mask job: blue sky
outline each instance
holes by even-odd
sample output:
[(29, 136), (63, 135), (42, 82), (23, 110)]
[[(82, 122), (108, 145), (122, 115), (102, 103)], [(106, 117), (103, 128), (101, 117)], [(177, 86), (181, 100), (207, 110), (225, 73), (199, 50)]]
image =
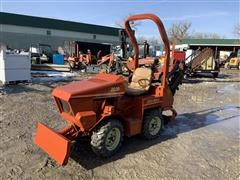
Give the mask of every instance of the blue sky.
[[(0, 10), (4, 12), (8, 12), (29, 15), (53, 18), (101, 25), (112, 26), (116, 26), (116, 23), (129, 14), (144, 13), (153, 13), (158, 15), (162, 20), (166, 29), (170, 27), (172, 23), (184, 20), (192, 22), (191, 31), (198, 32), (216, 33), (227, 38), (234, 38), (233, 29), (235, 24), (239, 23), (240, 13), (239, 8), (240, 4), (239, 0), (68, 0), (10, 0), (0, 0)], [(156, 34), (157, 32), (154, 26), (150, 23), (142, 22), (137, 30), (139, 35), (152, 36)]]

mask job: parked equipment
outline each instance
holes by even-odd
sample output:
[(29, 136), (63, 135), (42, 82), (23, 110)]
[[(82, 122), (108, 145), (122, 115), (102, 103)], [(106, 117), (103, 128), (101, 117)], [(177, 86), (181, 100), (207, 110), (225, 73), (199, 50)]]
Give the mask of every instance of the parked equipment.
[(71, 67), (71, 69), (76, 70), (84, 70), (89, 69), (87, 70), (96, 69), (100, 69), (100, 66), (96, 66), (101, 59), (100, 55), (104, 57), (105, 56), (109, 56), (110, 54), (110, 45), (97, 43), (92, 43), (73, 41), (65, 41), (64, 46), (64, 48), (66, 52), (66, 59), (69, 63)]
[(32, 64), (39, 64), (48, 63), (52, 63), (53, 56), (52, 58), (53, 52), (51, 46), (47, 44), (43, 44), (39, 43), (37, 44), (31, 44), (29, 50), (29, 51), (31, 55), (31, 60)]
[(49, 71), (56, 71), (69, 72), (71, 71), (71, 67), (69, 63), (66, 63), (66, 61), (64, 61), (64, 55), (62, 54), (58, 54), (54, 51), (52, 49), (50, 45), (44, 44), (39, 44), (41, 43), (37, 44), (31, 44), (29, 51), (31, 55), (31, 68), (32, 70)]
[(240, 70), (240, 50), (237, 50), (239, 51), (231, 54), (229, 60), (228, 58), (228, 62), (225, 63), (225, 67), (229, 69), (234, 68), (236, 68)]
[[(215, 59), (213, 50), (210, 48), (205, 48), (202, 50), (198, 50), (191, 55), (191, 56), (187, 58), (188, 63), (186, 63), (187, 68), (186, 73), (188, 75), (192, 76), (197, 73), (212, 73), (213, 75), (213, 77), (217, 77), (220, 70), (219, 65), (219, 64)], [(188, 58), (191, 58), (190, 62), (189, 60), (188, 62)]]
[[(169, 73), (169, 53), (170, 51), (168, 38), (161, 20), (156, 15), (150, 14), (131, 15), (125, 22), (125, 28), (134, 49), (134, 54), (132, 62), (128, 65), (129, 69), (134, 73), (127, 79), (120, 75), (101, 73), (89, 79), (77, 82), (73, 82), (69, 84), (55, 88), (52, 93), (60, 114), (70, 124), (58, 132), (39, 122), (36, 135), (34, 138), (34, 142), (60, 164), (62, 165), (67, 163), (70, 153), (71, 141), (79, 137), (90, 136), (92, 150), (98, 155), (104, 157), (108, 157), (117, 152), (121, 145), (124, 136), (133, 136), (141, 133), (147, 139), (152, 139), (158, 137), (164, 124), (175, 119), (177, 114), (173, 107), (173, 97), (176, 90), (181, 82), (183, 75), (183, 71), (181, 64), (177, 63)], [(129, 23), (130, 22), (149, 19), (156, 23), (165, 47), (164, 65), (159, 69), (156, 67), (139, 67), (139, 51), (136, 39)], [(162, 79), (155, 79), (153, 73), (159, 73), (160, 70), (162, 74)], [(164, 110), (172, 112), (169, 116), (163, 115)]]

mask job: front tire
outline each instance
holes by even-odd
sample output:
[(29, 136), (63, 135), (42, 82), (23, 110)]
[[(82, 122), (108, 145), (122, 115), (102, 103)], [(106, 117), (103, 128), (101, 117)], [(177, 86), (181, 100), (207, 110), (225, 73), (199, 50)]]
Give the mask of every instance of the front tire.
[(159, 136), (163, 126), (163, 117), (161, 111), (157, 109), (153, 109), (151, 110), (147, 110), (144, 115), (142, 134), (143, 134), (144, 138), (149, 139), (153, 139), (158, 137)]
[(230, 69), (229, 63), (225, 63), (224, 68), (229, 69)]
[(104, 157), (109, 157), (116, 153), (120, 147), (122, 143), (123, 139), (123, 126), (121, 122), (116, 119), (110, 119), (108, 120), (94, 131), (91, 137), (91, 146), (94, 153), (99, 156)]

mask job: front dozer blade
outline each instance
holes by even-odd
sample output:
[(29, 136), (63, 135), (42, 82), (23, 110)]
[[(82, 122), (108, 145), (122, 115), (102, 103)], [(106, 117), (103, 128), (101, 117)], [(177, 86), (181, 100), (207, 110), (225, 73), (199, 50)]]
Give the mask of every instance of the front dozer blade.
[(46, 152), (48, 153), (51, 158), (55, 160), (61, 165), (63, 165), (67, 163), (70, 153), (70, 145), (71, 141), (65, 137), (60, 134), (49, 128), (45, 125), (39, 122), (38, 122), (36, 135), (33, 142)]

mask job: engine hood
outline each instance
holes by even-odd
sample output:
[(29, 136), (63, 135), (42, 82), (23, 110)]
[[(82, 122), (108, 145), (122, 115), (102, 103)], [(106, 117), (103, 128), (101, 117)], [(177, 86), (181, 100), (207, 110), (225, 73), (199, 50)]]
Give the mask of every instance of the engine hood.
[(72, 98), (89, 97), (93, 97), (110, 96), (108, 97), (124, 94), (127, 87), (127, 81), (122, 76), (110, 74), (101, 73), (87, 80), (84, 80), (70, 83), (66, 85), (58, 87), (55, 88), (52, 93), (53, 96), (64, 100), (67, 101)]

